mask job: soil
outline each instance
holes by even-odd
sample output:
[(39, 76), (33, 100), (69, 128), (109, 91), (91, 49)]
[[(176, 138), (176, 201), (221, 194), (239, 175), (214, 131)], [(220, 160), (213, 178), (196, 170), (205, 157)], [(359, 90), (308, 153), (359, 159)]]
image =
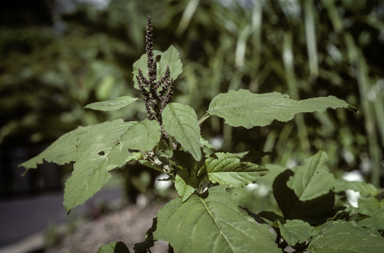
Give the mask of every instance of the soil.
[[(123, 241), (128, 247), (130, 252), (134, 252), (133, 248), (134, 244), (144, 241), (146, 232), (152, 225), (152, 220), (156, 215), (157, 211), (164, 205), (156, 204), (152, 204), (144, 209), (136, 205), (129, 206), (120, 211), (116, 211), (112, 213), (106, 214), (94, 220), (87, 221), (77, 226), (75, 230), (61, 238), (59, 243), (45, 252), (50, 253), (83, 253), (96, 252), (102, 246), (114, 241)], [(152, 253), (160, 253), (167, 252), (168, 247), (168, 243), (159, 240), (151, 250)]]

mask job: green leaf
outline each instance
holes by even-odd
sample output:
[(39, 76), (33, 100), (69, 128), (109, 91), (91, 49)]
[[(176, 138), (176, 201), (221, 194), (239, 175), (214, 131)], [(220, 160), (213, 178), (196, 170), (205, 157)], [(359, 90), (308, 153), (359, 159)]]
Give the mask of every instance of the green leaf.
[(110, 178), (109, 170), (123, 166), (129, 156), (128, 149), (136, 150), (147, 151), (154, 147), (160, 139), (161, 133), (159, 124), (155, 121), (151, 121), (145, 120), (141, 122), (124, 122), (121, 120), (116, 120), (112, 122), (107, 122), (89, 127), (86, 132), (79, 136), (76, 148), (77, 155), (72, 175), (65, 184), (64, 205), (68, 212), (73, 208), (83, 203), (89, 198), (93, 196)]
[(331, 221), (320, 227), (321, 231), (319, 235), (314, 236), (307, 249), (314, 253), (357, 253), (355, 252), (364, 253), (379, 253), (383, 252), (384, 244), (384, 240), (377, 231), (371, 230), (367, 230), (357, 225), (353, 222), (345, 222), (347, 221)]
[(42, 164), (44, 160), (48, 162), (52, 162), (57, 164), (62, 165), (66, 163), (72, 162), (76, 160), (76, 148), (79, 136), (85, 133), (91, 126), (85, 127), (81, 127), (81, 126), (76, 129), (70, 132), (65, 134), (58, 139), (54, 142), (45, 150), (37, 156), (19, 165), (24, 167), (27, 169), (25, 173), (30, 169), (38, 168), (37, 167), (38, 164)]
[(38, 164), (42, 164), (44, 160), (48, 162), (55, 163), (61, 165), (72, 162), (76, 160), (76, 147), (78, 138), (87, 131), (91, 127), (81, 127), (81, 126), (70, 132), (65, 134), (58, 139), (54, 142), (45, 150), (38, 155), (19, 165), (24, 167), (27, 169), (26, 173), (30, 169), (36, 169)]
[(249, 162), (240, 162), (240, 159), (234, 155), (229, 153), (214, 153), (207, 158), (205, 162), (207, 174), (210, 181), (214, 183), (225, 184), (231, 187), (240, 187), (245, 186), (255, 181), (259, 178), (268, 173), (268, 169)]
[(182, 62), (181, 62), (179, 54), (174, 46), (171, 45), (165, 52), (159, 54), (161, 58), (160, 59), (157, 66), (157, 79), (159, 79), (165, 74), (167, 66), (169, 66), (171, 78), (175, 79), (176, 80), (178, 76), (182, 73)]
[(306, 241), (308, 238), (312, 236), (313, 228), (308, 223), (301, 220), (291, 220), (284, 224), (281, 224), (279, 220), (277, 220), (278, 225), (280, 229), (281, 234), (286, 241), (289, 245), (293, 246), (298, 243), (302, 243)]
[(255, 248), (260, 252), (267, 252), (272, 253), (281, 251), (274, 242), (274, 237), (269, 231), (267, 226), (258, 224), (242, 210), (241, 210), (229, 199), (230, 194), (226, 192), (225, 186), (217, 186), (209, 189), (207, 198), (203, 198), (193, 194), (186, 202), (182, 203), (180, 198), (176, 198), (164, 206), (157, 214), (158, 220), (157, 229), (154, 233), (154, 239), (159, 240), (168, 241), (176, 251), (187, 253), (203, 252), (218, 253), (230, 253), (255, 252)]
[(277, 203), (283, 214), (285, 219), (299, 219), (310, 223), (319, 225), (325, 222), (328, 218), (332, 216), (332, 212), (335, 204), (335, 195), (332, 190), (325, 194), (313, 199), (305, 201), (300, 200), (296, 194), (294, 190), (287, 186), (287, 183), (294, 174), (294, 172), (290, 169), (286, 169), (276, 177), (273, 183), (273, 194), (275, 198)]
[(225, 119), (225, 122), (230, 125), (236, 127), (241, 126), (249, 129), (255, 126), (265, 126), (271, 124), (273, 120), (276, 120), (284, 122), (291, 120), (295, 114), (306, 112), (323, 112), (328, 108), (335, 109), (341, 107), (357, 111), (353, 106), (349, 105), (344, 101), (332, 96), (315, 98), (298, 101), (289, 99), (289, 95), (284, 95), (277, 92), (262, 94), (255, 94), (243, 89), (236, 91), (230, 91), (227, 93), (217, 95), (211, 102), (209, 106), (208, 113), (211, 115), (216, 115)]
[(379, 201), (379, 200), (373, 197), (367, 197), (369, 198), (361, 197), (358, 201), (358, 207), (357, 211), (362, 214), (369, 216), (359, 221), (358, 224), (362, 226), (370, 228), (374, 228), (382, 230), (384, 230), (384, 200)]
[(330, 173), (324, 168), (324, 163), (329, 159), (325, 152), (321, 151), (315, 155), (305, 161), (304, 164), (298, 167), (292, 168), (295, 174), (290, 179), (287, 184), (290, 188), (294, 190), (295, 194), (298, 196), (300, 201), (305, 201), (313, 199), (326, 194), (334, 187), (334, 176)]
[(85, 106), (85, 108), (102, 111), (112, 111), (120, 109), (138, 100), (140, 98), (133, 98), (129, 96), (124, 96), (113, 99), (105, 101), (92, 103)]
[(196, 176), (196, 173), (192, 173), (190, 176), (188, 172), (183, 170), (179, 170), (175, 178), (175, 187), (178, 193), (181, 198), (181, 201), (184, 202), (195, 192), (195, 190), (198, 186), (199, 181), (198, 180)]
[[(165, 52), (163, 52), (156, 50), (153, 51), (154, 59), (157, 59), (160, 55), (160, 60), (157, 64), (157, 79), (159, 80), (165, 73), (167, 66), (169, 66), (170, 70), (170, 75), (175, 81), (182, 72), (182, 64), (178, 53), (175, 47), (171, 45)], [(145, 77), (148, 78), (147, 55), (143, 54), (133, 65), (133, 74), (134, 88), (139, 89), (136, 77), (138, 74), (138, 69), (140, 69)]]
[(366, 196), (377, 196), (378, 192), (377, 188), (373, 185), (369, 183), (356, 181), (346, 181), (342, 179), (336, 179), (335, 184), (335, 192), (340, 192), (348, 190), (353, 190), (359, 192), (361, 195)]
[(98, 249), (97, 253), (130, 253), (130, 252), (128, 248), (123, 242), (119, 241), (114, 241), (116, 242), (112, 242), (106, 245), (102, 246)]
[(163, 124), (167, 133), (174, 137), (180, 144), (183, 148), (191, 154), (195, 160), (199, 161), (202, 156), (201, 152), (200, 139), (200, 128), (198, 124), (196, 112), (190, 106), (184, 105), (177, 103), (171, 103), (166, 106), (162, 113)]
[(215, 150), (217, 149), (208, 142), (208, 141), (201, 137), (200, 138), (201, 147), (206, 147), (206, 148)]

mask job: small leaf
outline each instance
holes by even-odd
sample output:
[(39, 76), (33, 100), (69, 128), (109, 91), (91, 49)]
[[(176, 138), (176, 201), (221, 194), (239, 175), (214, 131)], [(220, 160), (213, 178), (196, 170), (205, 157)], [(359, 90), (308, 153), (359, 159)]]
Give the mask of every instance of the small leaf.
[(290, 179), (287, 184), (290, 188), (294, 190), (295, 194), (298, 196), (300, 201), (305, 201), (313, 199), (326, 194), (334, 187), (334, 176), (326, 170), (324, 168), (324, 163), (329, 159), (325, 152), (321, 151), (315, 155), (305, 161), (304, 164), (298, 167), (292, 168), (295, 174)]
[(123, 242), (119, 241), (114, 241), (116, 242), (112, 242), (106, 245), (102, 246), (98, 249), (97, 253), (130, 253), (130, 252), (128, 248)]
[(308, 249), (314, 253), (340, 253), (338, 252), (353, 253), (357, 252), (362, 253), (379, 253), (383, 252), (384, 244), (384, 240), (377, 231), (367, 230), (359, 226), (353, 222), (348, 222), (340, 220), (341, 221), (331, 221), (320, 227), (320, 234), (313, 237), (313, 238), (309, 245)]
[(262, 94), (253, 94), (247, 90), (241, 89), (237, 91), (230, 91), (227, 93), (217, 95), (211, 102), (209, 106), (208, 113), (211, 115), (215, 115), (224, 118), (226, 123), (235, 127), (241, 126), (249, 129), (256, 126), (265, 126), (271, 124), (273, 120), (276, 120), (286, 122), (292, 119), (295, 114), (307, 112), (323, 112), (328, 108), (336, 109), (340, 107), (350, 109), (357, 111), (355, 108), (349, 105), (344, 101), (332, 96), (326, 97), (313, 98), (299, 101), (289, 99), (289, 95), (284, 95), (277, 92)]
[(310, 224), (301, 220), (291, 220), (284, 224), (281, 224), (279, 220), (277, 222), (280, 229), (281, 234), (286, 241), (289, 245), (293, 246), (298, 243), (302, 243), (306, 241), (308, 238), (312, 236), (313, 229), (310, 225)]
[(175, 180), (175, 187), (178, 193), (181, 198), (181, 201), (184, 202), (195, 192), (195, 190), (198, 186), (199, 181), (198, 180), (194, 172), (191, 177), (187, 171), (181, 170), (177, 173)]
[(357, 211), (362, 214), (369, 216), (357, 222), (359, 225), (370, 228), (375, 228), (380, 230), (384, 230), (384, 200), (379, 201), (379, 200), (373, 197), (361, 197), (358, 201), (358, 207)]
[(235, 253), (255, 252), (255, 248), (260, 252), (276, 253), (281, 251), (274, 242), (274, 237), (269, 231), (267, 226), (258, 224), (251, 219), (244, 211), (239, 209), (229, 198), (230, 194), (226, 192), (225, 186), (217, 186), (209, 189), (206, 199), (193, 194), (186, 202), (182, 203), (180, 198), (176, 198), (164, 206), (157, 214), (158, 220), (157, 229), (154, 233), (154, 239), (159, 240), (168, 241), (176, 251), (187, 253), (203, 252), (218, 253)]
[(234, 155), (229, 153), (214, 153), (207, 158), (205, 162), (207, 172), (209, 180), (214, 183), (225, 184), (231, 187), (242, 187), (254, 182), (259, 178), (264, 175), (268, 174), (268, 169), (249, 162), (240, 162), (240, 159)]
[(206, 147), (206, 148), (215, 150), (217, 149), (206, 140), (204, 138), (200, 137), (201, 148), (202, 147)]
[(122, 96), (124, 97), (119, 97), (115, 99), (99, 102), (92, 103), (85, 106), (85, 108), (102, 111), (114, 111), (122, 108), (138, 100), (140, 98), (133, 98), (129, 96)]
[(169, 103), (166, 107), (162, 113), (163, 123), (166, 131), (177, 140), (183, 148), (191, 154), (195, 160), (199, 161), (202, 157), (200, 143), (200, 128), (198, 124), (196, 112), (189, 106), (176, 103)]
[(300, 200), (296, 194), (294, 190), (287, 186), (287, 183), (294, 174), (294, 172), (290, 169), (286, 169), (276, 177), (273, 183), (273, 194), (283, 214), (285, 219), (300, 219), (304, 221), (308, 222), (312, 224), (321, 224), (325, 222), (328, 218), (332, 216), (332, 212), (335, 204), (335, 195), (332, 190), (325, 194), (313, 199), (305, 201)]
[[(171, 45), (165, 52), (163, 52), (156, 50), (153, 51), (154, 59), (157, 59), (158, 56), (160, 56), (160, 60), (157, 64), (157, 79), (159, 80), (165, 73), (167, 66), (169, 66), (170, 72), (170, 77), (176, 80), (178, 76), (182, 73), (182, 64), (180, 59), (179, 54), (175, 48)], [(134, 88), (139, 89), (136, 77), (138, 74), (138, 69), (140, 69), (145, 77), (148, 78), (147, 55), (143, 54), (133, 65), (133, 74)]]

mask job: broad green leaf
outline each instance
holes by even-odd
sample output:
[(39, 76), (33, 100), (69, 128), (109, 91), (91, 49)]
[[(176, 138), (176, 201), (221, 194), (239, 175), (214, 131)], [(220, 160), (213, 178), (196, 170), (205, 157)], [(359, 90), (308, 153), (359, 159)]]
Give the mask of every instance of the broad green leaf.
[(369, 183), (356, 181), (346, 181), (342, 179), (336, 179), (335, 182), (335, 192), (339, 192), (349, 190), (353, 190), (359, 192), (361, 195), (366, 196), (377, 196), (378, 192), (377, 188), (373, 185)]
[(197, 120), (197, 116), (194, 110), (189, 106), (177, 103), (171, 103), (166, 106), (162, 113), (163, 124), (167, 133), (174, 137), (180, 144), (183, 148), (191, 154), (195, 160), (199, 161), (202, 156), (201, 152), (200, 139), (200, 128)]
[(70, 132), (65, 134), (58, 139), (54, 142), (45, 150), (37, 156), (25, 162), (20, 165), (26, 168), (26, 173), (29, 169), (36, 168), (38, 164), (42, 164), (44, 160), (48, 162), (52, 162), (61, 165), (71, 162), (76, 161), (76, 148), (79, 136), (83, 135), (91, 126), (85, 127), (81, 127), (81, 126), (76, 129)]
[[(170, 74), (172, 79), (176, 80), (178, 76), (182, 73), (182, 64), (178, 53), (175, 47), (171, 45), (165, 52), (163, 52), (156, 50), (153, 51), (154, 59), (157, 59), (159, 55), (161, 60), (157, 62), (157, 81), (165, 74), (165, 72), (168, 65), (170, 69)], [(140, 69), (145, 77), (148, 78), (147, 55), (143, 54), (133, 65), (133, 76), (134, 86), (137, 90), (139, 88), (136, 77), (138, 74), (138, 69)]]
[(379, 253), (383, 252), (384, 246), (384, 240), (378, 232), (373, 230), (367, 230), (359, 226), (353, 222), (348, 222), (340, 220), (341, 221), (331, 221), (320, 227), (320, 234), (313, 237), (313, 238), (309, 245), (308, 250), (314, 253)]
[(275, 238), (269, 231), (267, 226), (258, 224), (242, 210), (237, 207), (230, 199), (230, 194), (226, 192), (225, 186), (217, 186), (209, 189), (206, 198), (200, 197), (196, 195), (192, 195), (186, 202), (182, 203), (180, 198), (176, 198), (160, 209), (157, 215), (158, 220), (157, 229), (154, 233), (154, 239), (159, 240), (168, 241), (176, 251), (187, 253), (203, 252), (218, 253), (230, 253), (255, 252), (255, 248), (259, 252), (277, 253), (281, 251), (274, 242)]
[(128, 253), (130, 252), (128, 248), (123, 242), (119, 241), (115, 241), (100, 247), (97, 252), (98, 253)]
[(151, 121), (145, 120), (141, 122), (124, 122), (121, 120), (116, 120), (112, 122), (107, 122), (92, 126), (84, 133), (79, 137), (76, 150), (77, 154), (72, 175), (65, 184), (64, 205), (68, 212), (73, 208), (83, 203), (89, 198), (93, 196), (110, 178), (109, 170), (123, 166), (126, 162), (128, 155), (129, 157), (128, 149), (136, 150), (147, 151), (154, 147), (160, 139), (161, 133), (159, 124), (155, 121)]
[(249, 129), (256, 126), (265, 126), (271, 124), (273, 120), (276, 120), (284, 122), (291, 120), (295, 114), (307, 112), (323, 112), (328, 108), (335, 109), (341, 107), (357, 111), (353, 106), (349, 105), (344, 101), (332, 96), (326, 97), (313, 98), (299, 101), (289, 99), (289, 95), (284, 95), (277, 92), (262, 94), (255, 94), (243, 89), (236, 91), (230, 91), (227, 93), (217, 95), (211, 102), (209, 106), (208, 113), (211, 115), (216, 115), (225, 119), (225, 122), (230, 125), (236, 127), (241, 126)]
[(300, 201), (305, 201), (313, 199), (326, 194), (334, 187), (334, 176), (330, 173), (324, 168), (324, 163), (329, 159), (324, 151), (320, 151), (315, 155), (305, 161), (304, 164), (298, 167), (292, 168), (294, 172), (294, 176), (290, 178), (287, 184), (295, 193), (298, 197)]
[(209, 180), (214, 183), (225, 184), (231, 187), (240, 187), (245, 186), (255, 181), (259, 178), (268, 173), (268, 169), (249, 162), (240, 162), (240, 159), (234, 155), (229, 153), (214, 153), (207, 158), (205, 162), (206, 169), (208, 176)]
[(112, 111), (120, 109), (138, 100), (140, 98), (133, 98), (129, 96), (124, 96), (113, 99), (105, 101), (92, 103), (85, 106), (85, 108), (102, 111)]
[(312, 236), (312, 233), (313, 229), (308, 223), (301, 220), (291, 220), (284, 224), (281, 224), (279, 220), (277, 220), (278, 225), (280, 229), (281, 234), (286, 241), (289, 245), (293, 246), (298, 243), (302, 243), (306, 241), (308, 238)]

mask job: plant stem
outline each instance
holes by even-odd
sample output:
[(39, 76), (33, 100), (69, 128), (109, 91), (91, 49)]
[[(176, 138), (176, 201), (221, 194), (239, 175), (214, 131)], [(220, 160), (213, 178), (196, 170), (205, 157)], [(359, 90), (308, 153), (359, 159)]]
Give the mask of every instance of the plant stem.
[(198, 122), (199, 125), (204, 122), (204, 121), (210, 117), (210, 116), (207, 112)]

